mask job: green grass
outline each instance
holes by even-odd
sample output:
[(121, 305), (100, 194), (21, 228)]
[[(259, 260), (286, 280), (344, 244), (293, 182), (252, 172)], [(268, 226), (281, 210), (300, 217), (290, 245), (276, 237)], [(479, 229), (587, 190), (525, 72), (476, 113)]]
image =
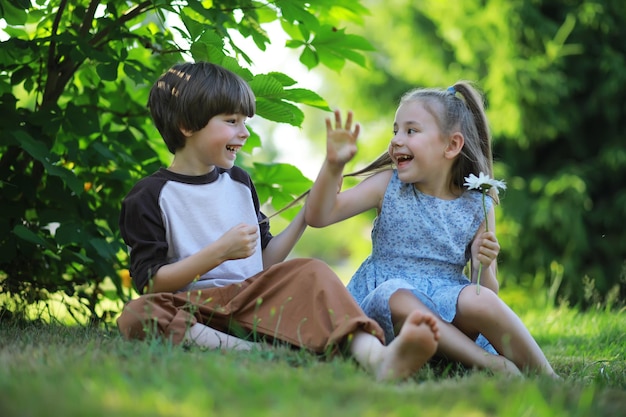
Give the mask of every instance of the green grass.
[(157, 341), (131, 342), (122, 340), (114, 328), (110, 330), (32, 322), (0, 321), (0, 415), (4, 417), (21, 416), (256, 416), (507, 416), (624, 416), (626, 412), (626, 311), (591, 311), (584, 314), (569, 308), (545, 309), (517, 306), (516, 310), (536, 338), (556, 370), (565, 379), (558, 382), (542, 377), (511, 378), (439, 364), (428, 365), (411, 380), (403, 383), (376, 383), (350, 360), (338, 358), (324, 362), (306, 353), (281, 349), (247, 352), (221, 352), (182, 348)]

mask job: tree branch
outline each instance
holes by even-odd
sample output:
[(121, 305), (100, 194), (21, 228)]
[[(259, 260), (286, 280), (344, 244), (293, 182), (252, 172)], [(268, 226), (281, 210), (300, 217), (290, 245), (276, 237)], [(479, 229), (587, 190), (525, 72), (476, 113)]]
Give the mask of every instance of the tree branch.
[[(85, 60), (76, 63), (67, 57), (61, 62), (59, 57), (54, 56), (56, 45), (52, 40), (49, 54), (48, 73), (48, 78), (42, 100), (42, 106), (51, 103), (57, 102), (67, 84), (75, 72)], [(152, 0), (147, 0), (132, 8), (119, 18), (116, 23), (119, 26), (147, 11), (154, 7)], [(91, 16), (92, 21), (99, 0), (92, 0), (85, 18), (82, 23), (79, 31), (79, 35), (84, 31), (89, 32), (90, 22), (87, 17)], [(58, 29), (62, 14), (67, 4), (67, 0), (62, 0), (53, 27), (53, 40)], [(93, 46), (106, 37), (110, 32), (110, 27), (107, 27), (93, 37), (88, 43)]]
[[(152, 1), (148, 0), (141, 3), (137, 5), (133, 8), (129, 10), (123, 15), (116, 22), (118, 26), (122, 26), (126, 22), (155, 7)], [(96, 34), (88, 43), (93, 46), (98, 44), (102, 40), (110, 33), (110, 26), (101, 31)]]
[(96, 10), (99, 4), (100, 4), (100, 0), (92, 0), (89, 5), (87, 11), (79, 29), (78, 33), (80, 37), (86, 36), (89, 32), (90, 27), (95, 15)]
[(57, 11), (53, 24), (51, 31), (51, 40), (48, 53), (48, 67), (49, 69), (53, 67), (55, 62), (54, 62), (56, 46), (56, 42), (55, 40), (60, 22), (63, 13), (67, 5), (67, 0), (62, 0)]

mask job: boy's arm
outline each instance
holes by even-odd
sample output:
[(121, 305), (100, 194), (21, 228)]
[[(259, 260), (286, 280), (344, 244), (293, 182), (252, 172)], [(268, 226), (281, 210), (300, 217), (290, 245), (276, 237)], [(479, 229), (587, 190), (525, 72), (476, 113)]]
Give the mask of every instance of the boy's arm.
[(264, 268), (267, 268), (275, 264), (283, 261), (288, 255), (302, 235), (306, 227), (306, 224), (304, 220), (304, 209), (301, 209), (289, 225), (280, 233), (272, 238), (264, 249), (262, 255)]
[(199, 276), (218, 266), (228, 260), (247, 258), (255, 253), (258, 236), (258, 227), (254, 225), (240, 224), (231, 229), (216, 241), (206, 246), (198, 252), (179, 261), (161, 266), (153, 277), (146, 292), (174, 292), (186, 286)]

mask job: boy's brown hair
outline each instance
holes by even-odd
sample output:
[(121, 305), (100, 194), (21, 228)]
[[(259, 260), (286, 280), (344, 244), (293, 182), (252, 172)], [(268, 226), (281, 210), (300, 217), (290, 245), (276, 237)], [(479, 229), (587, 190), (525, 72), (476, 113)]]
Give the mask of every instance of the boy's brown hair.
[(218, 65), (205, 62), (175, 64), (157, 80), (150, 91), (148, 103), (152, 118), (166, 144), (168, 149), (172, 154), (185, 146), (185, 137), (180, 129), (185, 129), (194, 132), (204, 128), (212, 117), (221, 114), (242, 114), (252, 117), (255, 113), (255, 96), (247, 82), (238, 75)]

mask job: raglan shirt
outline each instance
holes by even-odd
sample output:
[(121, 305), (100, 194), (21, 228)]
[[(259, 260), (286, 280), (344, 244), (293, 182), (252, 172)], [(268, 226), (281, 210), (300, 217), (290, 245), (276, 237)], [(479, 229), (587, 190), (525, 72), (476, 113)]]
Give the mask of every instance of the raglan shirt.
[[(126, 196), (122, 203), (119, 225), (122, 237), (129, 249), (130, 259), (130, 273), (138, 293), (143, 293), (152, 276), (164, 265), (176, 262), (193, 254), (220, 238), (226, 232), (239, 223), (257, 224), (267, 217), (261, 211), (256, 191), (249, 174), (235, 165), (232, 169), (216, 168), (208, 174), (200, 176), (189, 176), (175, 173), (163, 168), (139, 181)], [(243, 281), (263, 270), (262, 251), (272, 238), (267, 221), (259, 224), (259, 237), (255, 253), (247, 258), (227, 261), (209, 271), (179, 291), (223, 286)]]

